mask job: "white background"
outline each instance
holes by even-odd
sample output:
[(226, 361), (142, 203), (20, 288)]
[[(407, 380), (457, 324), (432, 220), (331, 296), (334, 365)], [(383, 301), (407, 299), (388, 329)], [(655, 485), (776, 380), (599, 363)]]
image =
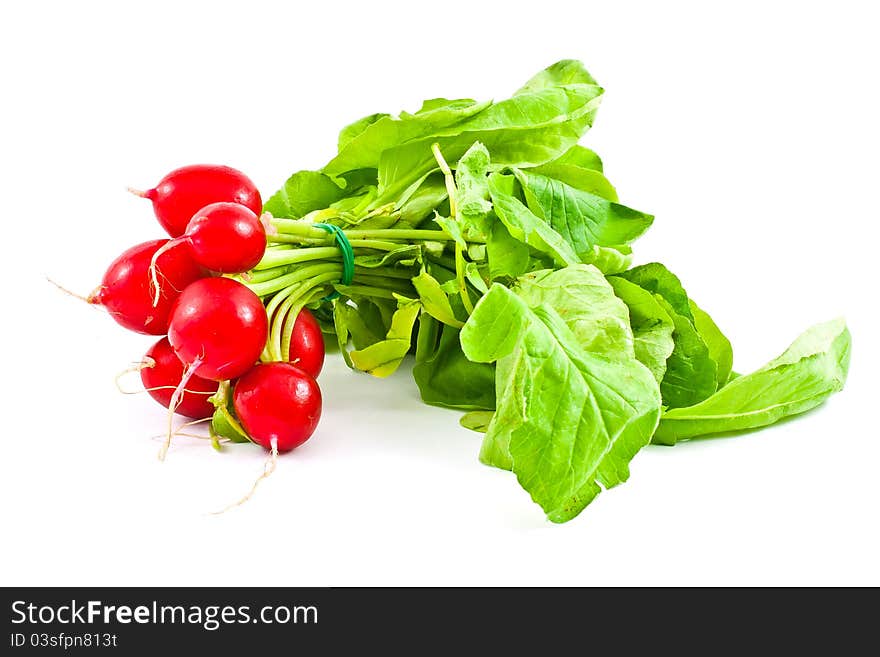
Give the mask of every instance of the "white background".
[[(701, 3), (471, 2), (3, 3), (0, 13), (0, 179), (3, 228), (2, 451), (0, 455), (0, 583), (10, 585), (539, 585), (880, 584), (877, 255), (878, 115), (876, 22), (867, 3)], [(326, 404), (322, 424), (310, 443), (288, 455), (247, 506), (219, 517), (207, 514), (242, 494), (259, 471), (265, 455), (253, 446), (237, 446), (217, 455), (204, 440), (178, 439), (164, 465), (155, 459), (165, 414), (147, 395), (120, 396), (112, 376), (144, 353), (152, 339), (126, 333), (102, 313), (50, 287), (46, 275), (87, 294), (112, 258), (133, 243), (162, 236), (148, 204), (125, 193), (125, 186), (149, 187), (171, 168), (194, 162), (224, 162), (246, 171), (268, 195), (295, 169), (319, 167), (332, 156), (339, 127), (371, 111), (413, 110), (428, 96), (504, 98), (533, 73), (560, 58), (581, 58), (608, 92), (586, 144), (600, 151), (624, 202), (657, 215), (653, 230), (636, 245), (637, 262), (663, 260), (732, 338), (739, 371), (748, 371), (774, 356), (810, 324), (844, 314), (854, 335), (853, 361), (848, 389), (814, 413), (747, 436), (644, 449), (633, 462), (631, 481), (600, 496), (581, 516), (564, 526), (551, 526), (510, 475), (478, 464), (479, 436), (458, 428), (458, 413), (423, 406), (406, 370), (383, 382), (352, 373), (333, 358), (321, 379)]]

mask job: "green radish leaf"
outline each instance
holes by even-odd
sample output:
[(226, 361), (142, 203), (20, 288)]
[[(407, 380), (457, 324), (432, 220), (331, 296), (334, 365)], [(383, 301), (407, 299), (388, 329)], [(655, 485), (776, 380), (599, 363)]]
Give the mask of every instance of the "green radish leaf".
[(460, 425), (465, 428), (482, 433), (486, 433), (494, 415), (494, 411), (485, 411), (478, 410), (471, 411), (463, 415), (460, 420)]
[(356, 254), (354, 260), (355, 266), (372, 269), (396, 265), (407, 267), (413, 266), (422, 262), (422, 247), (417, 244), (407, 244), (395, 249), (391, 251), (376, 253), (360, 254)]
[(361, 349), (382, 339), (390, 328), (393, 317), (398, 307), (397, 301), (393, 299), (359, 298), (355, 300), (358, 315), (366, 330), (363, 336), (352, 336), (356, 349)]
[(644, 233), (653, 221), (653, 216), (634, 210), (591, 193), (571, 186), (557, 179), (527, 171), (514, 169), (514, 173), (523, 187), (529, 209), (548, 223), (567, 241), (580, 256), (589, 255), (594, 245), (603, 246), (612, 246), (629, 243)]
[[(492, 364), (472, 362), (463, 354), (459, 340), (460, 330), (447, 324), (441, 324), (440, 329), (439, 343), (424, 347), (421, 351), (417, 350), (417, 362), (413, 369), (413, 377), (419, 389), (422, 400), (427, 404), (464, 409), (493, 409), (495, 405), (495, 368)], [(424, 314), (419, 331), (419, 341), (429, 341), (437, 335), (423, 335), (422, 327), (427, 327), (428, 333), (432, 331), (430, 324), (425, 324)]]
[(660, 394), (653, 376), (634, 356), (626, 358), (619, 355), (626, 350), (615, 347), (615, 357), (584, 350), (559, 313), (583, 312), (580, 308), (539, 306), (533, 308), (507, 288), (496, 283), (477, 305), (461, 334), (462, 349), (469, 359), (480, 362), (498, 361), (496, 380), (497, 410), (489, 425), (480, 458), (486, 463), (513, 470), (521, 484), (554, 522), (564, 522), (576, 516), (602, 491), (628, 479), (630, 459), (650, 440), (660, 415)]
[(709, 355), (717, 366), (716, 380), (718, 389), (722, 388), (729, 380), (733, 361), (733, 353), (731, 343), (708, 314), (694, 303), (693, 300), (689, 300), (690, 309), (694, 318), (694, 325), (709, 350)]
[(298, 219), (313, 211), (326, 208), (346, 195), (345, 191), (328, 176), (320, 172), (304, 170), (293, 174), (285, 183), (283, 187), (266, 201), (262, 209), (276, 217)]
[(391, 319), (391, 324), (385, 339), (374, 343), (362, 349), (355, 350), (350, 353), (350, 357), (356, 368), (379, 378), (386, 377), (396, 371), (403, 359), (410, 350), (413, 327), (421, 309), (420, 301), (400, 298), (398, 308)]
[(596, 81), (589, 73), (581, 62), (577, 60), (560, 60), (535, 75), (518, 90), (515, 95), (526, 94), (548, 88), (569, 84), (583, 84), (596, 85)]
[[(436, 99), (426, 102), (416, 114), (403, 113), (397, 118), (387, 115), (381, 115), (374, 121), (364, 124), (364, 119), (353, 124), (356, 128), (350, 129), (337, 155), (324, 167), (323, 172), (334, 177), (356, 169), (377, 168), (383, 151), (419, 138), (429, 138), (446, 130), (455, 131), (454, 126), (471, 116), (478, 114), (491, 105), (491, 101), (478, 102), (468, 99), (452, 100)], [(416, 181), (426, 170), (411, 178)]]
[(479, 267), (476, 262), (467, 262), (465, 269), (465, 276), (467, 281), (471, 283), (472, 286), (482, 294), (488, 293), (488, 288), (487, 283), (483, 276)]
[(630, 247), (625, 245), (620, 245), (616, 247), (607, 247), (594, 245), (591, 252), (582, 254), (581, 256), (584, 263), (591, 264), (595, 266), (606, 275), (618, 274), (628, 269), (632, 260), (632, 251)]
[(345, 302), (345, 298), (339, 298), (334, 305), (334, 320), (340, 347), (347, 356), (347, 344), (350, 339), (356, 349), (362, 349), (383, 339), (386, 331), (382, 317), (378, 307), (362, 300), (359, 306), (355, 307)]
[(505, 279), (514, 279), (529, 270), (530, 264), (529, 247), (524, 243), (511, 236), (503, 222), (493, 221), (487, 239), (486, 247), (490, 278), (494, 280)]
[(634, 359), (634, 342), (627, 305), (616, 296), (614, 290), (601, 272), (593, 266), (581, 264), (558, 270), (541, 270), (526, 274), (518, 280), (513, 290), (529, 307), (547, 306), (556, 309), (576, 338), (581, 348), (590, 353), (601, 353), (609, 358)]
[(214, 436), (225, 438), (235, 443), (243, 443), (252, 442), (250, 438), (227, 406), (221, 406), (216, 408), (210, 426), (210, 432), (212, 436), (212, 443), (215, 442)]
[[(570, 166), (582, 169), (588, 169), (600, 172), (603, 172), (603, 164), (599, 155), (595, 152), (583, 146), (576, 144), (556, 159), (547, 163), (547, 166)], [(537, 168), (536, 172), (541, 172)]]
[(805, 412), (819, 405), (832, 394), (842, 389), (847, 378), (851, 349), (851, 336), (843, 320), (839, 319), (812, 327), (796, 339), (784, 353), (751, 374), (734, 376), (726, 386), (704, 401), (691, 407), (673, 409), (664, 413), (653, 440), (657, 443), (670, 445), (679, 440), (718, 433), (751, 429), (767, 425), (789, 416)]
[[(672, 408), (691, 406), (704, 400), (714, 393), (722, 383), (719, 373), (726, 378), (732, 354), (724, 337), (708, 316), (703, 313), (698, 323), (695, 318), (695, 308), (678, 278), (660, 263), (649, 263), (621, 273), (618, 277), (636, 284), (655, 295), (663, 308), (673, 320), (675, 327), (673, 334), (675, 345), (672, 353), (667, 361), (666, 371), (661, 386), (665, 406)], [(697, 325), (701, 326), (707, 338), (712, 344), (711, 349)]]
[(468, 245), (462, 233), (461, 224), (454, 219), (446, 217), (435, 216), (434, 221), (447, 235), (452, 238), (455, 243), (459, 245), (462, 249), (467, 250)]
[(427, 176), (399, 207), (399, 222), (412, 226), (418, 226), (426, 220), (433, 217), (437, 208), (441, 206), (448, 198), (448, 194), (443, 174), (438, 172), (433, 172)]
[(455, 316), (451, 306), (446, 292), (441, 288), (441, 284), (432, 276), (427, 271), (423, 271), (411, 280), (420, 297), (421, 302), (426, 312), (441, 322), (457, 328), (462, 327), (464, 323)]
[(475, 142), (480, 141), (491, 154), (495, 166), (532, 167), (556, 159), (575, 144), (591, 124), (603, 90), (594, 84), (572, 83), (545, 87), (522, 93), (494, 104), (458, 123), (437, 130), (434, 134), (400, 144), (384, 151), (378, 161), (380, 193), (393, 197), (422, 175), (437, 166), (430, 148), (436, 142), (446, 159), (453, 166)]
[(390, 114), (380, 113), (375, 113), (362, 118), (344, 127), (339, 133), (337, 147), (338, 152), (342, 152), (349, 143), (364, 132), (368, 128), (380, 120), (390, 118)]
[(495, 213), (513, 238), (552, 258), (557, 265), (562, 267), (579, 263), (580, 259), (566, 240), (542, 219), (533, 214), (526, 206), (513, 195), (513, 177), (495, 173), (489, 177), (489, 188)]
[(674, 324), (673, 338), (674, 348), (666, 363), (666, 372), (660, 385), (664, 405), (671, 408), (690, 406), (707, 398), (717, 390), (717, 364), (712, 360), (710, 351), (692, 323), (688, 318), (680, 315), (664, 297), (655, 293), (655, 298), (671, 318)]
[(460, 159), (456, 167), (455, 178), (457, 191), (456, 198), (456, 203), (458, 218), (462, 223), (465, 231), (481, 237), (487, 236), (489, 229), (488, 215), (491, 210), (492, 206), (489, 200), (488, 175), (490, 160), (489, 151), (479, 142), (475, 142)]
[(688, 296), (679, 279), (663, 265), (657, 262), (639, 266), (619, 274), (619, 277), (629, 281), (652, 293), (661, 295), (672, 307), (676, 313), (685, 317), (692, 322), (693, 318)]
[(216, 407), (209, 427), (212, 446), (219, 452), (222, 448), (218, 438), (225, 438), (235, 443), (253, 442), (236, 418), (232, 407), (231, 386), (228, 381), (224, 381), (219, 384), (217, 392), (208, 399)]
[(626, 280), (615, 276), (609, 276), (608, 280), (617, 296), (627, 305), (629, 312), (629, 321), (634, 337), (634, 350), (636, 358), (648, 368), (660, 384), (663, 380), (667, 366), (667, 359), (671, 356), (675, 344), (673, 336), (675, 326), (673, 320), (653, 294)]
[(595, 195), (612, 202), (618, 202), (618, 196), (616, 190), (601, 171), (568, 164), (561, 164), (555, 161), (527, 170), (532, 173), (541, 175), (557, 181), (577, 190)]

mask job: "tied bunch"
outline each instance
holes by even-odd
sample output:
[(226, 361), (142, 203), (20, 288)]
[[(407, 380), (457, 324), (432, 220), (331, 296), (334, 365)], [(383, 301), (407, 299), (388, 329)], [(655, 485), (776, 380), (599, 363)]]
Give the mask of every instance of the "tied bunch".
[[(415, 113), (372, 114), (341, 129), (336, 155), (320, 170), (297, 171), (261, 208), (247, 205), (256, 195), (220, 199), (245, 205), (262, 249), (258, 258), (238, 238), (221, 241), (232, 267), (198, 260), (198, 214), (170, 231), (176, 242), (189, 244), (195, 262), (225, 276), (170, 286), (184, 290), (170, 314), (169, 339), (184, 368), (175, 395), (190, 375), (225, 381), (240, 376), (229, 403), (223, 382), (214, 400), (212, 435), (268, 444), (246, 411), (241, 390), (251, 372), (298, 360), (297, 327), (305, 316), (334, 338), (348, 366), (380, 378), (392, 374), (406, 357), (414, 356), (413, 375), (424, 402), (463, 410), (462, 425), (484, 434), (480, 457), (484, 463), (510, 471), (554, 523), (575, 518), (599, 493), (628, 479), (630, 460), (645, 446), (764, 426), (814, 407), (844, 386), (849, 363), (851, 337), (842, 319), (819, 324), (803, 333), (777, 358), (748, 375), (734, 372), (732, 345), (707, 312), (690, 297), (677, 276), (659, 262), (633, 266), (632, 244), (652, 225), (654, 216), (622, 204), (596, 153), (578, 142), (593, 123), (603, 90), (578, 61), (563, 60), (541, 71), (505, 101), (430, 98)], [(210, 308), (249, 308), (212, 341), (182, 327), (208, 310), (188, 300), (195, 285), (217, 287)], [(178, 248), (158, 246), (155, 268), (171, 282), (171, 267), (162, 263)], [(215, 358), (229, 349), (238, 352), (236, 372), (221, 371)], [(164, 225), (160, 186), (149, 193)], [(160, 301), (164, 294), (161, 276), (154, 287)]]

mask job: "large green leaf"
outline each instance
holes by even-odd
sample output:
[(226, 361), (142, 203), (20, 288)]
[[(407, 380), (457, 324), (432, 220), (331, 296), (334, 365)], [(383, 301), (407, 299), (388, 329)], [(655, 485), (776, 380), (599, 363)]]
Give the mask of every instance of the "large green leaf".
[(839, 319), (812, 327), (804, 333), (781, 355), (753, 373), (736, 377), (722, 389), (704, 401), (691, 407), (668, 410), (663, 416), (654, 437), (654, 443), (673, 444), (678, 440), (704, 435), (755, 428), (773, 423), (784, 417), (804, 412), (822, 403), (827, 397), (843, 388), (847, 377), (851, 348), (851, 336), (843, 320)]
[(547, 306), (557, 309), (583, 349), (591, 353), (600, 353), (611, 358), (633, 359), (634, 355), (634, 344), (627, 305), (616, 296), (615, 291), (600, 271), (591, 265), (580, 264), (557, 270), (541, 270), (522, 275), (513, 290), (530, 307)]
[[(581, 145), (577, 144), (570, 148), (557, 158), (542, 166), (569, 166), (581, 169), (588, 169), (597, 171), (601, 173), (603, 170), (603, 163), (599, 155), (594, 151)], [(539, 171), (541, 167), (535, 170)]]
[(709, 350), (709, 355), (717, 366), (716, 378), (717, 382), (717, 388), (723, 387), (727, 382), (730, 376), (733, 360), (732, 345), (708, 313), (699, 307), (693, 300), (688, 300), (694, 320), (694, 325)]
[(655, 262), (639, 266), (619, 274), (620, 277), (638, 285), (650, 292), (660, 295), (671, 305), (675, 312), (693, 321), (693, 317), (688, 296), (678, 277), (661, 264)]
[(542, 175), (565, 184), (577, 190), (591, 194), (613, 202), (618, 202), (618, 196), (615, 188), (601, 171), (568, 164), (561, 164), (555, 161), (528, 170), (532, 173)]
[(337, 151), (340, 152), (354, 139), (360, 135), (373, 124), (382, 119), (390, 118), (390, 115), (386, 113), (376, 113), (364, 117), (344, 127), (339, 133), (337, 143)]
[(690, 300), (679, 279), (661, 263), (649, 263), (618, 274), (620, 278), (635, 284), (652, 293), (674, 323), (673, 339), (675, 344), (666, 364), (666, 370), (661, 386), (664, 405), (671, 408), (691, 406), (702, 401), (714, 393), (718, 387), (718, 365), (712, 357), (712, 352), (696, 327)]
[(675, 326), (673, 320), (653, 294), (626, 280), (615, 276), (609, 276), (608, 280), (617, 296), (627, 305), (629, 313), (629, 321), (634, 337), (634, 351), (637, 359), (651, 371), (658, 383), (662, 382), (667, 368), (666, 362), (674, 350), (673, 334)]
[(674, 324), (673, 338), (674, 348), (666, 363), (666, 371), (660, 385), (664, 405), (671, 408), (690, 406), (707, 398), (717, 390), (717, 364), (712, 360), (710, 351), (690, 320), (677, 312), (665, 298), (656, 293), (655, 297), (661, 306), (671, 318)]
[(513, 177), (494, 173), (489, 178), (489, 189), (495, 213), (499, 221), (503, 223), (512, 237), (549, 257), (560, 267), (579, 263), (580, 259), (567, 241), (546, 222), (532, 213), (522, 202), (513, 195)]
[(493, 281), (500, 279), (508, 280), (516, 278), (527, 271), (530, 265), (529, 247), (524, 243), (513, 237), (502, 221), (493, 221), (491, 226), (486, 245), (487, 257), (490, 277)]
[(350, 353), (351, 360), (356, 368), (379, 378), (386, 377), (396, 371), (403, 359), (410, 350), (413, 327), (420, 311), (421, 305), (419, 301), (402, 298), (398, 298), (398, 308), (391, 318), (390, 327), (384, 339)]
[(630, 243), (646, 231), (653, 221), (653, 216), (634, 210), (592, 193), (571, 186), (560, 180), (528, 171), (516, 169), (514, 173), (522, 185), (530, 210), (550, 224), (573, 248), (579, 255), (589, 254), (594, 246), (612, 246)]
[(399, 222), (413, 226), (417, 226), (427, 219), (433, 217), (436, 209), (447, 199), (448, 195), (443, 175), (437, 172), (427, 176), (411, 194), (407, 197), (405, 201), (399, 204)]
[(402, 113), (399, 118), (388, 115), (371, 115), (379, 118), (372, 121), (367, 117), (349, 126), (340, 140), (341, 147), (337, 155), (324, 167), (323, 172), (334, 177), (356, 169), (378, 168), (380, 155), (386, 150), (415, 139), (441, 133), (445, 129), (485, 110), (492, 102), (478, 102), (468, 99), (453, 100), (437, 99), (426, 103), (420, 111), (414, 114)]
[(528, 167), (539, 165), (557, 158), (575, 144), (591, 124), (603, 90), (595, 85), (573, 84), (561, 87), (551, 87), (498, 102), (466, 120), (421, 138), (406, 142), (382, 152), (378, 163), (380, 192), (384, 198), (394, 196), (436, 165), (431, 149), (432, 143), (437, 143), (446, 160), (453, 165), (478, 140), (491, 152), (493, 165), (498, 168), (505, 166)]
[(328, 176), (320, 172), (304, 170), (294, 174), (287, 180), (282, 188), (267, 200), (263, 207), (264, 211), (269, 212), (276, 217), (297, 219), (312, 211), (325, 208), (344, 197), (346, 192)]
[[(459, 340), (460, 329), (444, 324), (440, 330), (439, 343), (413, 367), (413, 376), (419, 388), (422, 400), (429, 404), (462, 409), (495, 409), (495, 368), (492, 364), (473, 362), (467, 359), (462, 351)], [(422, 331), (424, 322), (420, 326), (420, 340)]]
[(554, 522), (565, 522), (575, 516), (602, 491), (628, 479), (628, 463), (639, 449), (649, 441), (660, 415), (660, 396), (655, 379), (637, 359), (586, 352), (560, 315), (572, 308), (543, 305), (532, 308), (520, 296), (496, 283), (478, 304), (460, 335), (465, 356), (479, 362), (498, 361), (496, 380), (497, 410), (489, 425), (480, 458), (490, 464), (513, 470), (520, 483)]
[(535, 75), (518, 90), (515, 95), (520, 95), (551, 87), (568, 84), (597, 84), (595, 79), (591, 76), (582, 63), (577, 60), (568, 59), (559, 61), (549, 66)]

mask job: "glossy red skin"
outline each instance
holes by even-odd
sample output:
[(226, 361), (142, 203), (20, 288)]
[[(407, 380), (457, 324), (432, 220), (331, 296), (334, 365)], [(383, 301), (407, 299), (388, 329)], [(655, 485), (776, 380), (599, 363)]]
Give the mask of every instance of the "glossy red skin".
[(202, 363), (193, 371), (197, 376), (218, 381), (236, 378), (252, 367), (260, 357), (268, 336), (268, 320), (262, 302), (253, 292), (239, 282), (226, 278), (206, 278), (191, 284), (180, 296), (172, 311), (168, 331), (168, 338), (175, 352), (187, 367), (201, 357)]
[[(154, 365), (144, 367), (140, 372), (141, 379), (145, 388), (151, 397), (167, 409), (175, 389), (179, 384), (183, 376), (184, 366), (172, 349), (167, 337), (163, 337), (148, 350), (144, 360), (152, 359)], [(192, 376), (187, 383), (180, 403), (174, 412), (193, 419), (210, 418), (214, 412), (214, 406), (209, 400), (210, 396), (216, 393), (219, 385), (217, 381), (208, 380), (198, 376)]]
[(303, 308), (297, 316), (293, 329), (290, 342), (290, 351), (289, 362), (299, 367), (316, 379), (322, 370), (325, 357), (325, 346), (320, 325), (308, 309)]
[(89, 298), (89, 302), (103, 306), (117, 323), (130, 330), (145, 334), (162, 335), (167, 332), (170, 312), (181, 292), (191, 283), (208, 275), (207, 271), (193, 260), (189, 245), (178, 246), (163, 253), (157, 260), (158, 281), (161, 292), (158, 304), (153, 307), (153, 290), (150, 279), (149, 269), (153, 254), (170, 240), (162, 239), (142, 243), (127, 250), (113, 261), (103, 276), (102, 283)]
[(191, 219), (200, 209), (212, 203), (221, 202), (231, 202), (243, 205), (259, 216), (262, 211), (262, 202), (259, 192), (253, 182), (243, 173), (230, 167), (219, 165), (197, 164), (179, 168), (166, 175), (156, 187), (145, 192), (144, 196), (152, 201), (155, 215), (162, 226), (172, 237), (178, 237), (184, 234)]
[(233, 404), (236, 415), (244, 429), (253, 440), (265, 448), (270, 450), (273, 439), (277, 441), (278, 452), (289, 451), (307, 441), (314, 432), (320, 419), (322, 407), (321, 392), (315, 379), (296, 366), (281, 361), (256, 365), (239, 379), (233, 391)]
[(221, 202), (208, 205), (197, 211), (187, 226), (185, 236), (191, 247), (194, 259), (206, 268), (219, 273), (239, 273), (248, 271), (258, 264), (262, 258), (267, 245), (265, 228), (256, 214), (246, 207), (235, 203)]

